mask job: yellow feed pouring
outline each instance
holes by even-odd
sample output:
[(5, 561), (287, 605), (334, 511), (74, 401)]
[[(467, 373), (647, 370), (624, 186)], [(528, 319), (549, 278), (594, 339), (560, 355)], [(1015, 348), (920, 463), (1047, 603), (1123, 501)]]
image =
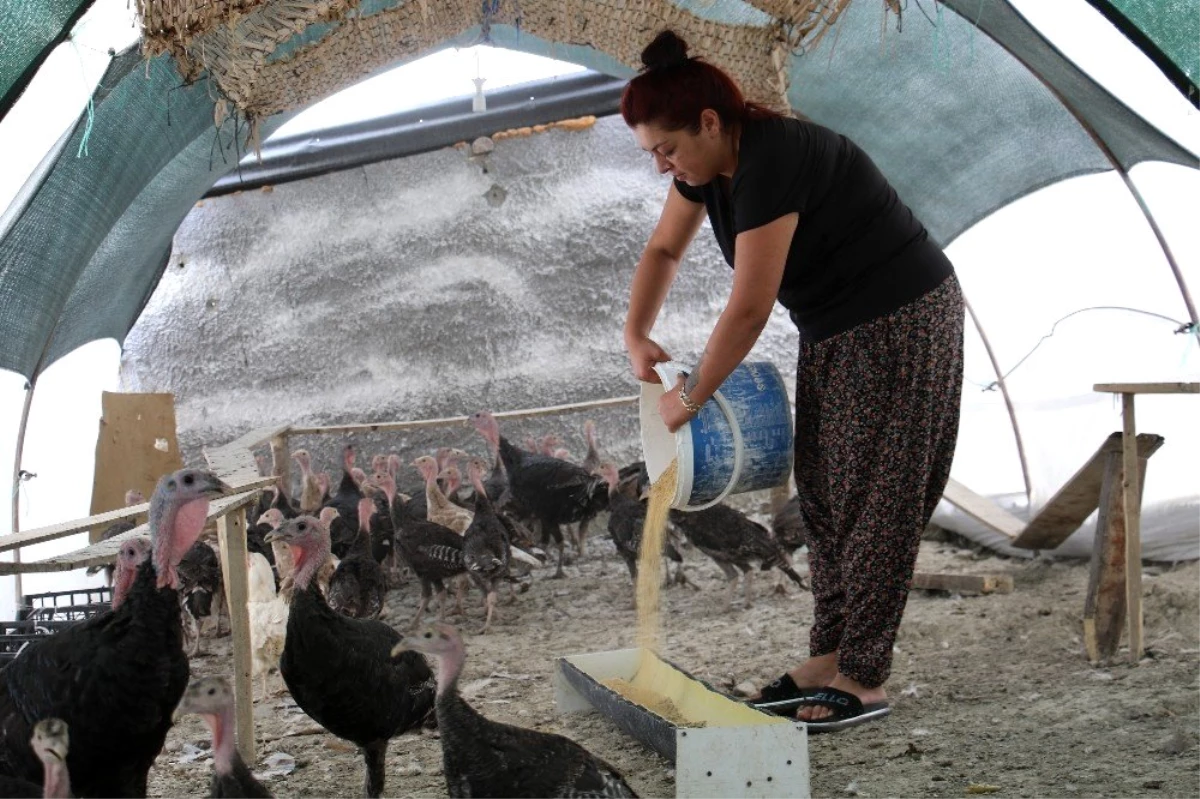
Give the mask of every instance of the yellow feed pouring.
[(677, 486), (678, 464), (674, 459), (651, 487), (639, 555), (636, 594), (638, 621), (637, 645), (647, 651), (657, 653), (659, 649), (659, 598), (661, 578), (662, 551), (667, 519)]

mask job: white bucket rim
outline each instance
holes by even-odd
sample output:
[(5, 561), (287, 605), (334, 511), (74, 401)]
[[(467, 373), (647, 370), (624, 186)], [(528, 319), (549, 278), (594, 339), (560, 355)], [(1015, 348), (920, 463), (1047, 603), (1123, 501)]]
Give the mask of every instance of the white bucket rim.
[(693, 489), (694, 471), (694, 451), (690, 421), (673, 434), (668, 433), (657, 411), (657, 400), (675, 385), (680, 375), (690, 370), (671, 360), (653, 365), (654, 370), (661, 380), (661, 386), (645, 382), (640, 400), (641, 432), (644, 459), (651, 484), (655, 482), (670, 463), (657, 463), (658, 448), (646, 439), (651, 425), (658, 425), (656, 437), (673, 435), (675, 455), (678, 462), (678, 480), (675, 495), (671, 507), (686, 512), (700, 511), (722, 503), (733, 491), (739, 482), (744, 463), (744, 440), (738, 421), (729, 404), (718, 389), (711, 398), (716, 402), (730, 427), (733, 440), (734, 462), (730, 478), (723, 490), (713, 499), (699, 505), (688, 504)]

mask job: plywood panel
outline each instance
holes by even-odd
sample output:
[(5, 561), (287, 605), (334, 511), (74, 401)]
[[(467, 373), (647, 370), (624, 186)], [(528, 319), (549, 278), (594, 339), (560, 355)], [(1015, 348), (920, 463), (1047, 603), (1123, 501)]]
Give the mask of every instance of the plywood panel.
[[(139, 490), (149, 500), (159, 477), (183, 467), (177, 443), (173, 394), (152, 394), (104, 392), (102, 396), (102, 415), (96, 449), (96, 464), (91, 507), (91, 515), (124, 507), (125, 493), (131, 489)], [(95, 542), (104, 530), (98, 527), (91, 530), (90, 541)]]

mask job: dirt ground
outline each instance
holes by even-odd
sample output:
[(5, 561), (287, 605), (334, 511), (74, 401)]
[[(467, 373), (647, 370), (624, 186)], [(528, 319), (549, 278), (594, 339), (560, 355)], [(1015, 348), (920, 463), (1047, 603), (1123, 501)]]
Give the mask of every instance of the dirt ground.
[[(1012, 574), (1017, 588), (1009, 595), (962, 596), (913, 591), (898, 639), (890, 692), (893, 710), (891, 718), (839, 733), (809, 737), (812, 796), (961, 797), (979, 792), (1001, 797), (1200, 796), (1200, 564), (1145, 568), (1145, 657), (1135, 668), (1123, 661), (1093, 669), (1082, 654), (1081, 619), (1088, 574), (1087, 563), (1005, 559), (950, 543), (927, 540), (921, 545), (920, 570)], [(594, 540), (586, 556), (567, 568), (567, 580), (550, 580), (551, 569), (542, 570), (488, 636), (467, 635), (468, 661), (460, 684), (469, 700), (490, 718), (568, 735), (620, 768), (641, 796), (674, 796), (673, 767), (595, 713), (559, 716), (554, 707), (552, 669), (556, 656), (632, 647), (636, 620), (628, 574), (607, 540)], [(757, 580), (755, 606), (727, 605), (721, 572), (695, 550), (686, 552), (687, 572), (702, 590), (679, 587), (664, 591), (664, 657), (719, 688), (769, 680), (806, 654), (812, 596), (791, 586), (786, 596), (773, 593), (774, 576)], [(285, 695), (255, 705), (260, 773), (276, 761), (294, 761), (294, 770), (265, 780), (276, 796), (361, 796), (363, 762), (353, 747), (326, 733), (287, 735), (315, 727)], [(173, 730), (151, 776), (151, 796), (206, 795), (211, 761), (196, 750), (210, 746), (201, 720), (191, 716)], [(446, 796), (438, 738), (429, 732), (392, 740), (385, 796)], [(229, 637), (207, 642), (211, 655), (193, 660), (193, 674), (230, 673)], [(415, 611), (419, 587), (409, 583), (389, 595), (389, 620), (403, 628)], [(478, 602), (469, 605), (468, 631), (481, 626)]]

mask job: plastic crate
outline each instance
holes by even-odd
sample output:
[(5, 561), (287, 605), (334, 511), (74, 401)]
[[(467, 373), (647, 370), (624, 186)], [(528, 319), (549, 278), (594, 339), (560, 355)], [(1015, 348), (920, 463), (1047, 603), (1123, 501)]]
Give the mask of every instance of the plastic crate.
[(83, 621), (111, 608), (112, 592), (109, 587), (99, 587), (64, 591), (25, 595), (23, 605), (18, 615), (20, 619), (35, 619), (41, 621)]
[(0, 621), (0, 665), (6, 664), (15, 658), (27, 644), (77, 624), (79, 621), (57, 620), (44, 620), (24, 619), (16, 621)]

